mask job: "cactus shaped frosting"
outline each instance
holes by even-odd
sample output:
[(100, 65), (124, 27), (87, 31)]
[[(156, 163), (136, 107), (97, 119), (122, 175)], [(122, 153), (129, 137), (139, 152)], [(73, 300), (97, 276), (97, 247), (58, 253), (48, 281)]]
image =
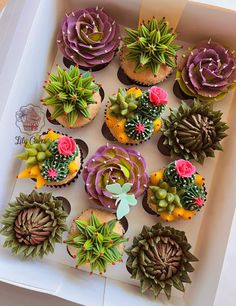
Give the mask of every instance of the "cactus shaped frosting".
[(43, 161), (51, 156), (52, 154), (49, 147), (50, 147), (51, 141), (48, 139), (42, 140), (39, 135), (36, 135), (34, 144), (29, 141), (27, 141), (25, 145), (24, 150), (22, 153), (17, 155), (16, 157), (20, 159), (25, 160), (27, 166), (33, 166)]
[(151, 137), (152, 134), (154, 129), (153, 125), (153, 121), (148, 118), (140, 116), (141, 115), (136, 115), (135, 117), (128, 119), (127, 120), (125, 124), (125, 132), (127, 133), (128, 137), (134, 140), (138, 140), (141, 141), (146, 140)]
[(200, 101), (213, 102), (222, 99), (228, 92), (230, 90), (236, 86), (236, 59), (233, 51), (226, 48), (220, 44), (211, 40), (207, 41), (203, 41), (198, 43), (194, 48), (187, 51), (183, 56), (183, 60), (178, 65), (178, 69), (176, 77), (183, 92), (190, 96), (197, 97)]
[(173, 42), (176, 38), (176, 35), (170, 27), (168, 23), (164, 18), (159, 21), (155, 18), (154, 18), (149, 21), (141, 23), (137, 30), (131, 29), (126, 29), (127, 35), (124, 39), (124, 43), (128, 50), (127, 59), (136, 62), (135, 72), (141, 71), (145, 69), (150, 68), (152, 72), (156, 77), (162, 64), (166, 65), (175, 69), (176, 65), (175, 59), (177, 50), (181, 47)]
[(73, 11), (65, 16), (58, 34), (57, 39), (58, 47), (64, 56), (80, 66), (91, 67), (101, 64), (109, 63), (113, 58), (120, 44), (120, 30), (117, 23), (101, 9), (97, 8), (90, 8)]
[(112, 112), (110, 113), (116, 116), (126, 117), (128, 118), (132, 116), (137, 109), (139, 105), (139, 98), (142, 93), (140, 89), (132, 88), (128, 90), (124, 88), (119, 88), (117, 94), (109, 97), (111, 104), (108, 109)]
[(189, 252), (191, 247), (188, 242), (184, 232), (180, 231), (168, 226), (165, 227), (158, 223), (151, 227), (144, 226), (140, 234), (134, 238), (132, 246), (126, 250), (128, 257), (126, 265), (128, 270), (132, 276), (131, 277), (140, 281), (140, 284), (142, 293), (148, 290), (152, 291), (153, 295), (156, 297), (163, 291), (166, 295), (168, 299), (171, 297), (171, 291), (172, 287), (183, 292), (185, 291), (184, 284), (182, 283), (191, 283), (188, 273), (195, 271), (191, 263), (199, 260)]
[(54, 249), (55, 243), (62, 243), (62, 233), (67, 230), (66, 221), (67, 213), (63, 210), (62, 201), (52, 196), (52, 193), (39, 193), (33, 191), (28, 195), (22, 193), (17, 197), (15, 201), (9, 204), (5, 211), (1, 222), (3, 226), (0, 231), (2, 235), (7, 236), (3, 246), (11, 249), (14, 254), (23, 256), (24, 257), (42, 257), (49, 253), (53, 253)]
[(47, 106), (52, 106), (54, 110), (51, 115), (51, 119), (56, 119), (61, 116), (65, 115), (68, 122), (72, 128), (80, 115), (86, 118), (90, 117), (88, 106), (91, 104), (95, 104), (94, 94), (99, 90), (99, 87), (94, 83), (94, 79), (91, 73), (89, 72), (80, 73), (79, 68), (75, 66), (71, 66), (68, 70), (64, 70), (58, 66), (56, 74), (50, 74), (49, 79), (46, 83), (44, 87), (47, 94), (46, 98), (42, 99), (43, 104)]
[(127, 239), (115, 231), (115, 227), (118, 221), (114, 218), (106, 223), (101, 220), (96, 216), (96, 212), (92, 212), (90, 217), (88, 221), (83, 221), (78, 218), (78, 219), (74, 221), (76, 226), (76, 231), (70, 234), (68, 238), (65, 242), (69, 248), (72, 247), (76, 249), (76, 253), (75, 258), (78, 267), (85, 264), (89, 264), (92, 273), (95, 269), (96, 270), (101, 273), (106, 272), (107, 266), (111, 264), (122, 261), (122, 254), (119, 248)]
[(225, 132), (228, 128), (227, 124), (221, 121), (222, 113), (221, 111), (214, 111), (211, 104), (203, 104), (196, 100), (194, 100), (192, 105), (182, 102), (179, 108), (172, 110), (168, 118), (164, 119), (164, 123), (162, 131), (164, 138), (164, 143), (170, 147), (171, 155), (184, 157), (186, 159), (193, 159), (202, 164), (206, 157), (214, 157), (215, 155), (214, 150), (223, 150), (220, 141), (228, 135)]

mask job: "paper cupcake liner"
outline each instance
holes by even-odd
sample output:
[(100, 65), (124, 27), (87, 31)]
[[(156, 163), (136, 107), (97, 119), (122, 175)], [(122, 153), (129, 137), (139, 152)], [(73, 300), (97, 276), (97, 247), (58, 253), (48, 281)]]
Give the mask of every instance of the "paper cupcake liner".
[(181, 100), (191, 100), (195, 97), (191, 96), (190, 96), (183, 92), (180, 86), (178, 81), (176, 80), (173, 86), (173, 92), (176, 97)]

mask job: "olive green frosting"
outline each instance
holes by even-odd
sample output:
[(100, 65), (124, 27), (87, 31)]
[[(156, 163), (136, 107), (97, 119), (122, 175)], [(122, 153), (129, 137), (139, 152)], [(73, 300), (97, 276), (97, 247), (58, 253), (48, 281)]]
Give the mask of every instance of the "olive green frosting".
[(149, 98), (149, 92), (148, 90), (144, 92), (140, 98), (140, 105), (138, 111), (141, 115), (146, 117), (152, 120), (154, 120), (161, 116), (161, 115), (165, 109), (165, 106), (167, 106), (163, 104), (159, 106), (154, 106), (156, 105), (152, 104)]
[(129, 138), (136, 140), (144, 141), (150, 138), (153, 132), (154, 127), (153, 125), (153, 121), (148, 118), (140, 116), (141, 115), (136, 115), (135, 117), (128, 119), (127, 120), (125, 124), (125, 131)]
[(157, 209), (157, 212), (160, 213), (166, 210), (169, 214), (173, 214), (172, 213), (176, 207), (182, 207), (182, 205), (180, 199), (182, 192), (181, 190), (177, 190), (177, 188), (171, 186), (166, 182), (162, 180), (158, 186), (149, 186), (153, 194), (150, 199), (152, 203), (156, 205)]
[(139, 104), (139, 97), (136, 97), (136, 95), (134, 92), (130, 93), (127, 93), (127, 90), (124, 88), (120, 88), (119, 87), (117, 95), (109, 96), (110, 103), (111, 101), (111, 105), (109, 108), (112, 114), (126, 118), (132, 117), (134, 111), (138, 108)]
[(93, 96), (95, 92), (98, 92), (99, 88), (94, 82), (94, 79), (91, 72), (83, 72), (82, 74), (77, 66), (71, 66), (68, 70), (64, 70), (58, 66), (56, 74), (50, 73), (49, 80), (44, 87), (48, 95), (41, 101), (46, 105), (52, 105), (55, 109), (51, 115), (51, 119), (55, 119), (60, 116), (65, 114), (68, 122), (71, 127), (73, 127), (80, 114), (81, 115), (86, 118), (90, 117), (88, 106), (91, 104), (95, 104), (96, 102)]
[(113, 264), (122, 260), (122, 255), (117, 247), (128, 240), (122, 236), (118, 234), (114, 231), (115, 226), (118, 221), (115, 218), (106, 223), (102, 223), (97, 217), (95, 213), (92, 213), (90, 218), (88, 222), (77, 220), (75, 221), (78, 231), (79, 232), (69, 237), (66, 242), (68, 245), (77, 248), (77, 252), (76, 261), (78, 266), (83, 265), (87, 263), (90, 265), (91, 272), (97, 270), (101, 273), (105, 272), (109, 264)]
[(215, 155), (214, 150), (223, 150), (220, 141), (228, 135), (225, 132), (228, 128), (227, 124), (221, 121), (222, 115), (222, 111), (214, 111), (211, 103), (201, 103), (197, 100), (194, 100), (191, 106), (183, 101), (178, 109), (170, 109), (171, 112), (168, 118), (163, 119), (163, 126), (162, 130), (164, 138), (164, 144), (169, 146), (172, 157), (179, 156), (187, 160), (193, 159), (202, 164), (203, 164), (205, 157), (214, 157)]
[(3, 246), (11, 249), (14, 254), (22, 256), (26, 258), (31, 257), (43, 257), (43, 256), (54, 252), (55, 243), (62, 243), (62, 233), (67, 230), (66, 221), (67, 215), (65, 211), (63, 210), (62, 201), (52, 196), (52, 193), (39, 193), (33, 191), (28, 195), (22, 193), (17, 197), (15, 201), (9, 204), (6, 209), (1, 220), (2, 226), (0, 233), (6, 237), (5, 241)]
[(187, 273), (195, 271), (190, 263), (191, 262), (199, 260), (189, 252), (191, 247), (188, 242), (184, 232), (180, 231), (168, 226), (162, 226), (159, 222), (157, 224), (151, 227), (144, 226), (140, 234), (134, 238), (132, 246), (126, 250), (128, 257), (126, 264), (132, 278), (140, 281), (140, 284), (142, 293), (148, 290), (152, 291), (156, 298), (163, 290), (168, 299), (171, 297), (171, 291), (172, 287), (184, 292), (185, 290), (183, 283), (192, 283)]
[(176, 36), (169, 24), (164, 18), (158, 21), (155, 17), (149, 21), (145, 22), (143, 21), (139, 26), (137, 30), (131, 29), (126, 29), (127, 35), (123, 40), (125, 45), (128, 50), (127, 58), (128, 60), (136, 62), (135, 72), (144, 71), (142, 70), (150, 68), (155, 77), (158, 73), (162, 64), (166, 65), (175, 69), (176, 63), (175, 59), (177, 50), (181, 48), (180, 46), (174, 43)]

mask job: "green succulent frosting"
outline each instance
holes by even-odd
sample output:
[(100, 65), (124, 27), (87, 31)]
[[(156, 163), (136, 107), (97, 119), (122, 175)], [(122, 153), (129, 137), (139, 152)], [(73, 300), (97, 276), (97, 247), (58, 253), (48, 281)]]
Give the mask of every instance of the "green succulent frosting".
[(189, 252), (191, 246), (188, 242), (184, 232), (180, 231), (168, 226), (163, 227), (160, 223), (158, 223), (151, 227), (144, 226), (140, 234), (134, 238), (132, 246), (126, 250), (128, 257), (126, 265), (128, 270), (130, 273), (132, 278), (140, 281), (141, 289), (142, 293), (148, 290), (151, 290), (156, 298), (163, 290), (168, 298), (171, 298), (171, 291), (172, 287), (184, 292), (185, 290), (183, 283), (192, 283), (187, 273), (195, 271), (190, 262), (199, 260)]
[(19, 197), (17, 197), (15, 201), (9, 204), (4, 213), (1, 222), (3, 226), (0, 231), (2, 235), (7, 236), (3, 246), (9, 248), (11, 248), (13, 253), (25, 257), (42, 257), (49, 253), (53, 253), (54, 249), (55, 243), (62, 243), (62, 233), (67, 230), (66, 221), (67, 213), (63, 210), (62, 201), (52, 196), (52, 193), (37, 193), (36, 191), (32, 191), (30, 195), (20, 193)]
[(77, 254), (76, 258), (78, 266), (89, 263), (91, 271), (97, 270), (101, 273), (105, 272), (108, 265), (113, 264), (122, 260), (122, 255), (119, 251), (117, 247), (122, 243), (127, 241), (127, 239), (113, 231), (118, 220), (115, 219), (111, 220), (107, 223), (101, 223), (94, 213), (92, 213), (89, 222), (77, 220), (75, 222), (77, 226), (78, 232), (77, 234), (69, 238), (66, 242), (68, 245), (77, 248)]
[(111, 101), (111, 105), (109, 108), (114, 115), (128, 118), (132, 116), (135, 110), (138, 108), (139, 104), (139, 97), (136, 97), (135, 93), (134, 92), (127, 94), (127, 90), (124, 88), (120, 88), (119, 87), (117, 95), (109, 96), (110, 103)]
[(172, 213), (176, 207), (182, 207), (182, 205), (180, 199), (182, 192), (181, 190), (177, 190), (177, 188), (175, 187), (170, 186), (167, 182), (163, 181), (161, 181), (159, 185), (160, 186), (150, 186), (151, 191), (152, 190), (153, 194), (150, 199), (151, 199), (151, 202), (155, 204), (157, 208), (157, 212), (162, 213), (160, 212), (166, 211), (170, 214), (173, 214)]
[(150, 68), (154, 76), (158, 74), (160, 67), (163, 64), (173, 68), (177, 67), (176, 66), (175, 58), (176, 54), (176, 51), (182, 48), (178, 45), (173, 43), (176, 38), (176, 34), (172, 32), (172, 28), (170, 28), (168, 22), (164, 18), (159, 21), (154, 18), (151, 21), (145, 22), (139, 25), (137, 30), (130, 29), (126, 29), (127, 35), (124, 39), (124, 45), (128, 48), (128, 52), (127, 59), (136, 62), (136, 66), (135, 71), (138, 72), (148, 68)]
[(176, 171), (175, 161), (174, 161), (170, 163), (169, 163), (165, 169), (164, 171), (164, 175), (165, 179), (170, 185), (175, 186), (178, 188), (185, 188), (193, 184), (194, 184), (195, 175), (194, 174), (190, 177), (180, 177)]
[(61, 162), (68, 163), (74, 160), (78, 154), (78, 146), (76, 146), (76, 148), (74, 152), (70, 155), (64, 155), (59, 153), (58, 150), (58, 139), (57, 139), (52, 142), (51, 143), (49, 149), (52, 154), (53, 154), (54, 158), (61, 161)]
[(58, 66), (57, 70), (57, 74), (50, 74), (49, 81), (45, 84), (45, 89), (48, 94), (46, 98), (42, 100), (45, 105), (52, 105), (55, 109), (51, 116), (52, 119), (55, 119), (60, 116), (66, 114), (66, 117), (70, 126), (73, 126), (80, 115), (84, 116), (85, 118), (89, 118), (90, 115), (88, 109), (89, 104), (95, 104), (96, 102), (93, 96), (95, 92), (99, 91), (99, 87), (94, 83), (94, 78), (90, 72), (85, 72), (81, 74), (79, 68), (75, 66), (71, 66), (67, 71)]
[(153, 132), (154, 127), (153, 126), (153, 121), (148, 118), (143, 117), (139, 115), (136, 115), (135, 117), (128, 119), (127, 120), (125, 124), (125, 131), (128, 136), (129, 137), (134, 140), (142, 140), (144, 141), (150, 138)]
[(54, 156), (53, 158), (50, 158), (44, 161), (41, 165), (41, 174), (44, 179), (50, 182), (59, 182), (63, 180), (67, 177), (69, 171), (68, 170), (67, 163), (62, 162), (59, 160)]
[(195, 210), (199, 211), (203, 205), (206, 199), (206, 193), (203, 188), (200, 188), (200, 187), (196, 185), (191, 185), (193, 186), (188, 187), (185, 191), (181, 198), (181, 202), (182, 202), (184, 208), (190, 210)]
[(193, 159), (202, 164), (203, 164), (205, 157), (214, 157), (215, 155), (214, 150), (223, 150), (220, 141), (228, 135), (225, 132), (228, 128), (227, 124), (221, 121), (222, 115), (222, 111), (214, 111), (211, 103), (201, 103), (197, 100), (194, 100), (191, 106), (183, 101), (178, 109), (172, 109), (169, 117), (163, 120), (164, 124), (162, 130), (164, 138), (164, 144), (169, 146), (172, 157), (176, 156), (180, 156), (187, 160)]
[(20, 159), (25, 160), (26, 164), (26, 166), (30, 167), (40, 163), (51, 156), (52, 155), (49, 149), (50, 144), (50, 140), (49, 139), (43, 140), (45, 141), (40, 140), (40, 136), (38, 134), (35, 138), (35, 142), (30, 144), (30, 140), (26, 142), (24, 151), (20, 155), (19, 153), (16, 157)]
[(139, 113), (148, 118), (152, 120), (154, 120), (158, 118), (162, 113), (165, 109), (165, 105), (163, 104), (159, 106), (156, 106), (150, 102), (149, 93), (148, 89), (147, 91), (144, 92), (140, 98), (140, 100)]

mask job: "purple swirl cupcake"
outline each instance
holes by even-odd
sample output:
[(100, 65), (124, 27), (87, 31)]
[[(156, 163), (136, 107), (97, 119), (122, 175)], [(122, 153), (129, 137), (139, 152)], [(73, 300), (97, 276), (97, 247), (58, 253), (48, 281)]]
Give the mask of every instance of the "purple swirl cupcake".
[(58, 47), (64, 56), (65, 58), (82, 67), (89, 69), (100, 66), (103, 67), (109, 63), (113, 58), (119, 46), (121, 37), (120, 36), (120, 29), (118, 24), (101, 9), (97, 8), (90, 8), (73, 11), (65, 16), (58, 34), (57, 39)]
[(143, 194), (146, 189), (148, 181), (148, 176), (146, 172), (146, 164), (144, 159), (139, 152), (132, 149), (126, 149), (116, 145), (106, 145), (99, 148), (86, 164), (82, 175), (85, 182), (87, 192), (92, 200), (93, 200), (99, 205), (117, 212), (118, 220), (129, 212), (129, 206), (133, 206), (137, 204), (137, 198)]

